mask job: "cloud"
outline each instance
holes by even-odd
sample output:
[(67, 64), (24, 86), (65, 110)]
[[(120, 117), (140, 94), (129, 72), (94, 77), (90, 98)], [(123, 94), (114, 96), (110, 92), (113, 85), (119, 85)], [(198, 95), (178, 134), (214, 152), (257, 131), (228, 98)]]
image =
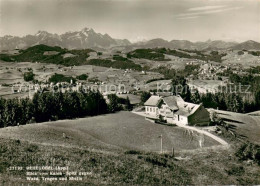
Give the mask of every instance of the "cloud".
[(199, 7), (189, 8), (186, 12), (186, 13), (177, 14), (175, 17), (178, 19), (192, 19), (207, 15), (211, 14), (222, 13), (220, 12), (225, 12), (229, 11), (242, 9), (244, 7), (228, 7), (224, 5), (220, 5), (222, 6), (207, 6)]
[(226, 5), (222, 5), (220, 6), (205, 6), (199, 7), (189, 8), (188, 11), (202, 11), (206, 10), (219, 9), (225, 7), (226, 7)]
[(176, 19), (195, 19), (201, 16), (190, 16), (188, 17), (179, 17)]

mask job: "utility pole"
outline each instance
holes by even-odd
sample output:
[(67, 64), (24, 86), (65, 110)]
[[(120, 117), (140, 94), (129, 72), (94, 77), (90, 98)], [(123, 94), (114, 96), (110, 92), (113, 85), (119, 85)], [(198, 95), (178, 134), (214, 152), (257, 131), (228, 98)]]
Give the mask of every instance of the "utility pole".
[(161, 153), (163, 153), (162, 138), (162, 133), (159, 137), (161, 140)]

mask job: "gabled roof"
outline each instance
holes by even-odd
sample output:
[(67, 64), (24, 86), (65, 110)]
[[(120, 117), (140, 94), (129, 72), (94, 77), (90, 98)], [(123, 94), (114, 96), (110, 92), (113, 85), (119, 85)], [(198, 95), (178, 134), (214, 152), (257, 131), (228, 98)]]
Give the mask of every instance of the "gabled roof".
[(180, 106), (182, 106), (184, 104), (184, 100), (179, 96), (166, 96), (168, 97), (164, 97), (163, 100), (169, 107), (171, 110), (178, 110)]
[(187, 102), (185, 102), (184, 105), (184, 109), (186, 110), (191, 114), (192, 114), (201, 106), (199, 104), (195, 104)]
[(159, 102), (160, 102), (161, 98), (160, 96), (156, 96), (154, 95), (150, 97), (144, 104), (146, 106), (158, 106)]
[(171, 110), (178, 110), (179, 108), (178, 107), (177, 100), (176, 96), (167, 96), (169, 97), (164, 97), (163, 100), (168, 106)]
[(183, 106), (179, 107), (179, 109), (176, 113), (176, 114), (186, 116), (192, 115), (200, 106), (201, 105), (185, 102), (184, 102)]
[(187, 102), (186, 102), (179, 96), (172, 96), (162, 97), (154, 95), (153, 95), (143, 104), (146, 106), (152, 106), (157, 107), (162, 99), (172, 111), (175, 111), (172, 113), (171, 111), (171, 114), (169, 116), (173, 114), (174, 113), (175, 114), (186, 116), (192, 115), (200, 106), (199, 104), (195, 104)]
[(167, 96), (169, 97), (164, 97), (162, 98), (163, 100), (168, 106), (172, 111), (176, 111), (174, 112), (179, 115), (188, 116), (194, 113), (200, 106), (200, 105), (187, 102), (186, 102), (179, 96)]

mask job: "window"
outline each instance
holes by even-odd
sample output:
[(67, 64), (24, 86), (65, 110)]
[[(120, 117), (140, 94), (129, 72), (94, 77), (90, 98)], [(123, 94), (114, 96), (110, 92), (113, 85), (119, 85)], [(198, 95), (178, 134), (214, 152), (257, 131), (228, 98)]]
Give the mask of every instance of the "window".
[(153, 112), (155, 112), (155, 108), (153, 108)]
[(150, 106), (150, 112), (152, 112), (152, 108)]

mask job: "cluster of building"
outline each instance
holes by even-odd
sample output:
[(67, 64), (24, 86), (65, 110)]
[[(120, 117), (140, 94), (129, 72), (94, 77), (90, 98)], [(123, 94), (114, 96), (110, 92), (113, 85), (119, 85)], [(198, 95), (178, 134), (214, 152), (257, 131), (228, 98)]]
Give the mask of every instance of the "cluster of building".
[(210, 120), (210, 115), (208, 111), (204, 108), (202, 104), (195, 104), (187, 102), (186, 102), (179, 96), (178, 96), (168, 95), (170, 96), (153, 95), (144, 103), (145, 107), (145, 114), (147, 118), (152, 119), (162, 119), (168, 123), (172, 124), (181, 125), (195, 125), (199, 126), (208, 125)]
[(15, 94), (20, 93), (28, 93), (30, 99), (31, 98), (32, 99), (35, 93), (40, 92), (61, 92), (63, 93), (67, 91), (70, 92), (86, 91), (90, 90), (94, 91), (98, 91), (103, 94), (102, 95), (106, 96), (106, 95), (115, 93), (120, 94), (128, 94), (129, 92), (126, 87), (122, 84), (114, 85), (116, 84), (96, 83), (86, 84), (79, 82), (74, 83), (70, 82), (71, 83), (65, 82), (59, 82), (55, 84), (53, 83), (29, 84), (31, 83), (23, 84), (16, 84), (11, 87), (11, 92)]

